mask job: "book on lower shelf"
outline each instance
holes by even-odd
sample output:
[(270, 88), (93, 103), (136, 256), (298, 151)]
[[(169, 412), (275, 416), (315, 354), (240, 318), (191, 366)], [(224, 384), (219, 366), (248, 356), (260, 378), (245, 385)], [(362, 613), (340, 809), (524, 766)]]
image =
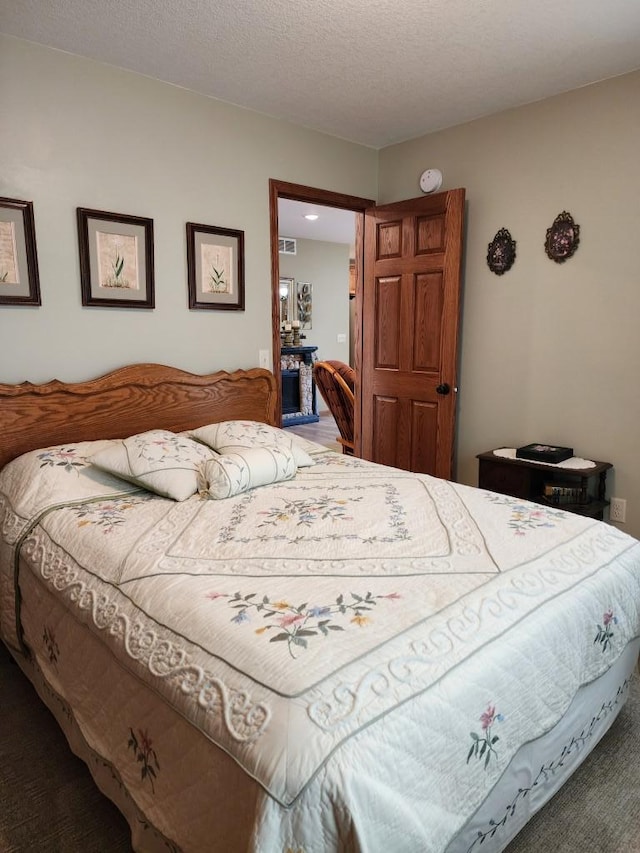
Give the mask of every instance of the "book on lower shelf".
[(555, 482), (544, 483), (543, 494), (546, 500), (555, 504), (565, 504), (586, 503), (590, 500), (585, 488), (575, 484), (563, 484)]
[(573, 456), (573, 450), (572, 448), (533, 443), (516, 449), (516, 458), (533, 461), (544, 462), (554, 464), (567, 460)]

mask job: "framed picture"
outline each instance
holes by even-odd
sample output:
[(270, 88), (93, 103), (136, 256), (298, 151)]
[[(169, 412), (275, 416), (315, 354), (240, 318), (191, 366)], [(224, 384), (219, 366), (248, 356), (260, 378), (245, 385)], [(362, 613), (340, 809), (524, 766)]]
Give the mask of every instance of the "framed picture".
[(244, 231), (229, 229), (192, 223), (186, 223), (189, 309), (236, 310), (244, 310)]
[(33, 202), (4, 198), (0, 198), (0, 305), (41, 305), (33, 207)]
[(154, 276), (153, 219), (82, 208), (77, 208), (77, 213), (82, 299), (82, 305), (89, 306), (140, 308), (154, 308)]

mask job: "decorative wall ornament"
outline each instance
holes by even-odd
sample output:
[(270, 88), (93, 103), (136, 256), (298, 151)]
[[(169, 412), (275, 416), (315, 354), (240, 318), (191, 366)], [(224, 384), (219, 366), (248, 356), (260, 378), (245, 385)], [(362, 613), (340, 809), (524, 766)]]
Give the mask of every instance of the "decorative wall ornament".
[(312, 326), (312, 284), (309, 282), (304, 282), (298, 281), (296, 287), (296, 298), (297, 318), (300, 322), (300, 328), (306, 330), (311, 330)]
[(574, 254), (579, 244), (579, 240), (580, 226), (575, 223), (571, 215), (568, 212), (564, 211), (555, 218), (552, 226), (548, 228), (546, 233), (545, 248), (548, 257), (558, 263), (562, 263)]
[(487, 263), (491, 271), (497, 275), (501, 275), (510, 269), (515, 261), (516, 253), (516, 241), (512, 239), (509, 229), (501, 228), (496, 234), (491, 242), (488, 246)]

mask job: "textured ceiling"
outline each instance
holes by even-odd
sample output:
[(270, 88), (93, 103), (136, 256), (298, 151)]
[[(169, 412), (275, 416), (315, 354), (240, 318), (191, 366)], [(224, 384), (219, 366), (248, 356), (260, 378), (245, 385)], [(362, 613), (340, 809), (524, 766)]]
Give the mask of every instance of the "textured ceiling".
[(214, 0), (0, 0), (0, 31), (137, 72), (282, 119), (377, 148), (566, 91), (640, 67), (640, 0)]

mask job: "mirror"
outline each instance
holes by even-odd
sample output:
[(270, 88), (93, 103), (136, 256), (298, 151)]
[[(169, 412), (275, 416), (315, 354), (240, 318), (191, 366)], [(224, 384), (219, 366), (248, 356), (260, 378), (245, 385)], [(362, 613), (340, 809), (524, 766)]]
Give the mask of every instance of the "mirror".
[(280, 322), (281, 326), (286, 322), (290, 322), (295, 318), (292, 316), (293, 311), (295, 280), (292, 278), (283, 278), (281, 277), (279, 281), (280, 315)]
[(279, 281), (280, 311), (280, 323), (299, 321), (301, 330), (310, 330), (312, 326), (312, 284), (308, 282), (296, 282), (294, 278), (281, 277)]

